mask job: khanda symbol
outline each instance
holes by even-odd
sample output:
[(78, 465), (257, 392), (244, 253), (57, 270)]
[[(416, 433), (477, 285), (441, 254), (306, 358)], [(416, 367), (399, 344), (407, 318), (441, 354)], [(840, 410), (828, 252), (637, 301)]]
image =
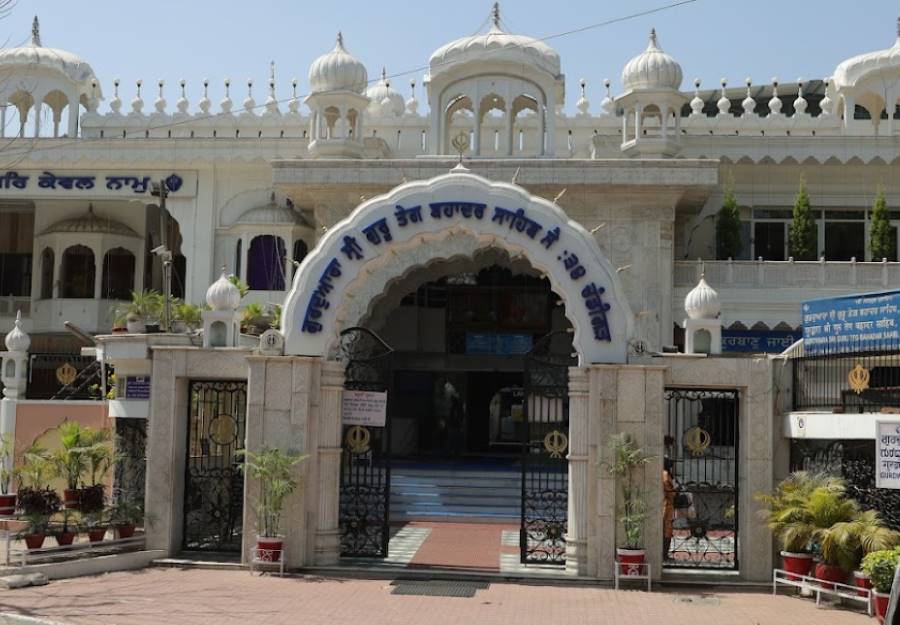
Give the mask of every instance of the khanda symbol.
[(371, 436), (368, 429), (359, 425), (355, 425), (348, 429), (345, 439), (346, 444), (350, 452), (354, 454), (361, 454), (368, 451)]
[(566, 435), (558, 430), (554, 430), (547, 434), (544, 439), (544, 444), (545, 448), (550, 454), (550, 458), (561, 458), (568, 445), (568, 441)]
[(869, 388), (870, 376), (870, 372), (859, 363), (857, 363), (855, 367), (848, 373), (848, 381), (851, 388), (855, 393), (860, 394), (865, 390)]

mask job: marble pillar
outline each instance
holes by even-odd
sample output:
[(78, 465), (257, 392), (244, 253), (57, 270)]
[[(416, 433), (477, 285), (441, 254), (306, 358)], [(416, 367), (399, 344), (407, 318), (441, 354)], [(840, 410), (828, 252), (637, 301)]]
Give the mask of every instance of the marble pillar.
[(320, 566), (337, 565), (340, 553), (339, 512), (340, 463), (341, 455), (341, 407), (344, 378), (344, 365), (336, 361), (323, 361), (321, 373), (321, 406), (318, 416), (318, 457), (319, 495), (315, 541), (315, 565)]

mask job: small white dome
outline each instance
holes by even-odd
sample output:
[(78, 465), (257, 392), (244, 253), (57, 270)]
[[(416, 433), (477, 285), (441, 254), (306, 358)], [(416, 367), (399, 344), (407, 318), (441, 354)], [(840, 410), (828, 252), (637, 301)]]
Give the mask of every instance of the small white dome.
[(333, 91), (350, 91), (361, 94), (365, 91), (368, 80), (367, 71), (362, 63), (346, 51), (344, 47), (342, 34), (338, 33), (336, 44), (333, 50), (317, 58), (310, 67), (309, 74), (310, 92), (315, 93)]
[(659, 48), (655, 29), (652, 29), (646, 50), (628, 62), (622, 72), (622, 82), (625, 90), (658, 89), (680, 89), (683, 78), (682, 68), (677, 61)]
[(698, 285), (687, 294), (684, 305), (686, 312), (691, 319), (713, 319), (717, 318), (721, 310), (721, 306), (719, 301), (717, 292), (705, 281), (705, 276), (701, 275)]
[(5, 344), (8, 351), (13, 352), (27, 352), (30, 346), (31, 341), (29, 335), (24, 332), (21, 328), (21, 312), (17, 311), (14, 327), (5, 337)]
[(897, 37), (893, 46), (887, 49), (863, 54), (848, 59), (840, 63), (835, 70), (832, 79), (834, 85), (838, 90), (855, 87), (858, 83), (870, 78), (875, 78), (883, 81), (890, 78), (895, 78), (900, 70), (900, 19), (898, 19), (897, 28)]
[(231, 282), (223, 271), (219, 279), (208, 288), (206, 295), (207, 304), (215, 311), (225, 311), (237, 309), (240, 304), (241, 298), (240, 290)]
[(366, 91), (366, 95), (371, 99), (367, 109), (370, 114), (377, 117), (398, 117), (402, 116), (406, 108), (406, 104), (402, 95), (391, 87), (385, 69), (383, 69), (381, 80)]

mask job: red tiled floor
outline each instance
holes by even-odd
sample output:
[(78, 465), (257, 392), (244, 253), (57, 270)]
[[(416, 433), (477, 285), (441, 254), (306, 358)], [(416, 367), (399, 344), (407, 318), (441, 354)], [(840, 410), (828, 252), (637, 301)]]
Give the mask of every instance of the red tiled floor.
[[(863, 614), (816, 605), (814, 601), (764, 592), (706, 592), (705, 601), (683, 601), (684, 594), (665, 592), (614, 591), (607, 588), (494, 583), (471, 598), (391, 595), (390, 581), (349, 579), (256, 577), (245, 571), (152, 569), (53, 582), (48, 586), (0, 592), (0, 612), (12, 612), (80, 625), (402, 625), (422, 623), (429, 625), (723, 625), (873, 625), (877, 622)], [(697, 598), (701, 589), (682, 592)]]
[(518, 526), (505, 524), (493, 523), (411, 522), (407, 525), (414, 527), (427, 527), (432, 530), (409, 564), (411, 568), (423, 567), (450, 568), (469, 570), (499, 571), (500, 566), (501, 540), (503, 530), (516, 530)]

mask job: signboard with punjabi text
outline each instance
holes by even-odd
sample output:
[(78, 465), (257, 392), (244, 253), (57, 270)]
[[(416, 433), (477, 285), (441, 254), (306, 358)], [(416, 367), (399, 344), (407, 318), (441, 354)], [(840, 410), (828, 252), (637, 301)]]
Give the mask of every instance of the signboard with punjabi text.
[(876, 423), (877, 434), (876, 439), (876, 488), (895, 489), (900, 489), (900, 421), (893, 420), (889, 421), (879, 419)]
[(379, 392), (344, 390), (342, 396), (342, 424), (347, 425), (359, 425), (369, 427), (384, 427), (386, 423), (387, 392)]

